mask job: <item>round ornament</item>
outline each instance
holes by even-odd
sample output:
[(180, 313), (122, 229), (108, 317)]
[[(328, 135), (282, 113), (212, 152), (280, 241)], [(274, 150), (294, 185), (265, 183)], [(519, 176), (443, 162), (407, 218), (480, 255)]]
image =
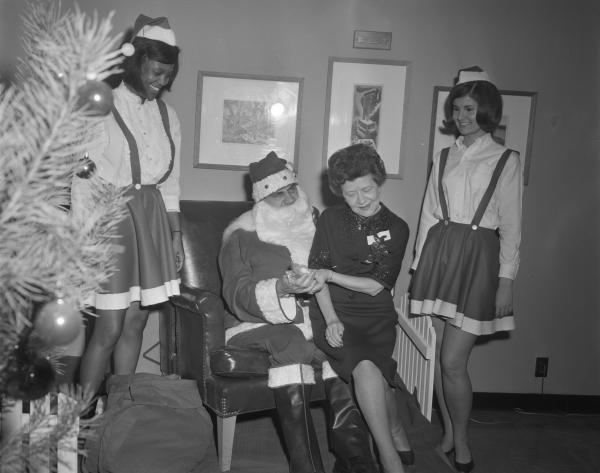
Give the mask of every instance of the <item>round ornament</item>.
[(85, 107), (87, 114), (91, 116), (103, 116), (109, 113), (113, 104), (113, 97), (112, 90), (104, 81), (88, 80), (84, 85), (79, 88), (78, 93), (78, 99), (77, 104), (78, 108)]
[(128, 57), (132, 56), (135, 52), (135, 48), (132, 43), (127, 42), (122, 45), (120, 50), (123, 55)]
[(74, 340), (81, 330), (82, 324), (82, 319), (80, 311), (75, 303), (62, 298), (58, 298), (43, 305), (36, 315), (34, 325), (34, 332), (36, 336), (44, 342), (49, 345), (59, 346), (67, 344)]
[(18, 346), (13, 355), (14, 357), (9, 364), (5, 381), (5, 386), (4, 391), (11, 398), (29, 401), (41, 398), (49, 392), (55, 380), (55, 373), (51, 363), (48, 359), (34, 352)]
[(89, 179), (94, 173), (96, 169), (96, 166), (93, 160), (90, 159), (88, 154), (86, 153), (80, 162), (79, 166), (79, 170), (76, 172), (76, 176), (83, 179)]

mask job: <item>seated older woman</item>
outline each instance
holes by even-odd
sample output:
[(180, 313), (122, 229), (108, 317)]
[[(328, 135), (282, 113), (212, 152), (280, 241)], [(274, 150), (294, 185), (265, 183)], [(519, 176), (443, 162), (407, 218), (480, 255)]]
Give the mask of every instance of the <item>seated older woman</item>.
[(384, 163), (374, 148), (363, 144), (356, 144), (335, 152), (329, 159), (328, 166), (329, 185), (334, 194), (343, 197), (345, 203), (326, 209), (319, 219), (309, 259), (309, 266), (318, 270), (316, 275), (327, 283), (311, 303), (310, 312), (315, 344), (326, 354), (333, 369), (346, 381), (354, 380), (357, 400), (377, 445), (384, 473), (404, 472), (402, 464), (414, 463), (414, 456), (396, 410), (392, 386), (396, 371), (396, 364), (392, 357), (396, 335), (395, 325), (397, 317), (391, 292), (400, 270), (409, 234), (408, 225), (381, 203), (382, 186), (386, 178)]

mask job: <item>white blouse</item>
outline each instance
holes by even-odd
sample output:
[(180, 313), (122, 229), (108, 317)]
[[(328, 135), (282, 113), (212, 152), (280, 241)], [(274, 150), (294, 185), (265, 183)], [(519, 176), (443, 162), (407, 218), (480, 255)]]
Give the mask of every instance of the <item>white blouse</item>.
[[(442, 181), (443, 188), (451, 221), (470, 224), (478, 206), (487, 188), (496, 165), (506, 148), (495, 142), (489, 134), (485, 134), (468, 147), (463, 144), (463, 136), (459, 137), (450, 149)], [(500, 264), (499, 277), (514, 279), (518, 271), (520, 256), (521, 225), (523, 177), (519, 154), (515, 152), (509, 157), (501, 174), (494, 193), (480, 223), (481, 227), (499, 230), (500, 240)], [(416, 269), (429, 229), (443, 218), (438, 192), (438, 179), (440, 154), (438, 153), (434, 158), (424, 200), (416, 243), (416, 254), (412, 267)]]
[[(141, 184), (156, 184), (168, 170), (171, 158), (171, 146), (165, 131), (159, 109), (155, 100), (142, 102), (141, 98), (128, 89), (122, 82), (113, 92), (114, 103), (116, 108), (135, 139), (138, 149), (141, 172)], [(89, 156), (96, 166), (96, 174), (105, 180), (119, 187), (133, 185), (131, 172), (129, 144), (111, 112), (104, 120), (100, 139), (88, 150)], [(168, 212), (179, 212), (180, 188), (179, 184), (180, 172), (180, 156), (181, 134), (180, 122), (173, 108), (167, 105), (171, 135), (175, 146), (175, 152), (173, 168), (168, 178), (158, 186)], [(75, 177), (72, 190), (74, 203), (81, 194), (85, 194), (85, 180)]]

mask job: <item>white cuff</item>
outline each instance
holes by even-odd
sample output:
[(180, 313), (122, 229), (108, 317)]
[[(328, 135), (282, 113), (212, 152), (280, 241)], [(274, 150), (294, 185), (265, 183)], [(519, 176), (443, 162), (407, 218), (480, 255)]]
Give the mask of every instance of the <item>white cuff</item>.
[(329, 362), (330, 361), (324, 361), (322, 365), (322, 377), (323, 381), (330, 379), (337, 378), (338, 374), (334, 371)]
[(180, 200), (178, 196), (176, 196), (166, 195), (162, 194), (163, 200), (165, 204), (165, 208), (167, 212), (180, 212)]
[[(273, 324), (290, 323), (296, 317), (296, 309), (295, 298), (291, 297), (280, 299), (277, 295), (276, 286), (277, 278), (273, 278), (257, 282), (255, 289), (255, 295), (257, 303), (264, 316), (265, 320)], [(291, 308), (294, 314), (289, 318), (288, 314)], [(293, 303), (293, 310), (291, 306)]]
[(268, 388), (275, 388), (297, 384), (315, 384), (314, 371), (312, 366), (304, 364), (294, 364), (271, 368), (270, 367), (268, 374)]

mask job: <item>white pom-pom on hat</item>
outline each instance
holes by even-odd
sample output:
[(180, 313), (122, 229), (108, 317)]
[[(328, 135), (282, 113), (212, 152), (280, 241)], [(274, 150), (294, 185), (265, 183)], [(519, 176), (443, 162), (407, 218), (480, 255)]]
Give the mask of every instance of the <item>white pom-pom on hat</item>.
[[(167, 18), (165, 17), (152, 18), (142, 14), (140, 14), (135, 21), (132, 38), (140, 37), (162, 42), (171, 46), (176, 46), (176, 41), (174, 33), (170, 26)], [(132, 56), (135, 52), (135, 48), (131, 42), (126, 42), (121, 47), (120, 52), (124, 55), (128, 57)]]

